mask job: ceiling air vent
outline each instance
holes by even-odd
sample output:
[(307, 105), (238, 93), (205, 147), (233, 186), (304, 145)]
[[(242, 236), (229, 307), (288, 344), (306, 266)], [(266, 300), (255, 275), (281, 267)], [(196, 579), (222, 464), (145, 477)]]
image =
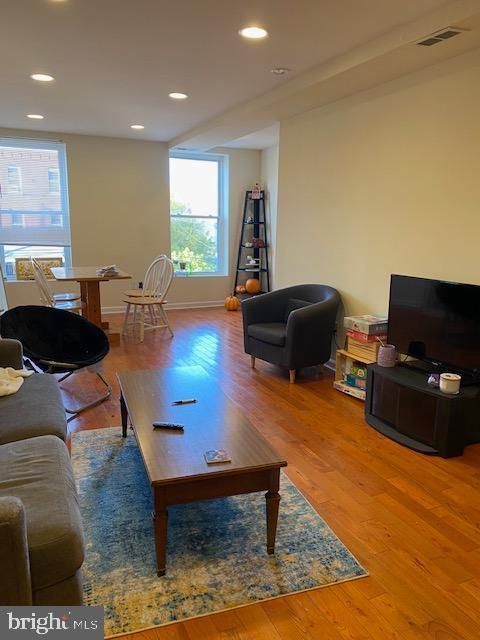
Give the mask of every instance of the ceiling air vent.
[(455, 27), (447, 27), (439, 31), (431, 34), (419, 40), (414, 43), (420, 46), (425, 46), (427, 47), (435, 45), (459, 35), (463, 33), (468, 30)]

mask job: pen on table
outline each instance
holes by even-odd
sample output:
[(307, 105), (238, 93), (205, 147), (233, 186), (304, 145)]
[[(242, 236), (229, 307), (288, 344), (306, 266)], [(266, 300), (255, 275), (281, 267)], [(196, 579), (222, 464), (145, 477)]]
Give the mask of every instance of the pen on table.
[(190, 404), (196, 403), (198, 401), (195, 399), (183, 399), (185, 400), (180, 400), (172, 402), (172, 406), (174, 406)]

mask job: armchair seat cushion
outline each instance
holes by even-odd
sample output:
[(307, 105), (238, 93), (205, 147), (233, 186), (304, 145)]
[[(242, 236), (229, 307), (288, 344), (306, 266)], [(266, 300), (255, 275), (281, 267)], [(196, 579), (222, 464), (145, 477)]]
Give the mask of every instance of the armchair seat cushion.
[(63, 441), (54, 436), (42, 436), (7, 444), (0, 447), (0, 497), (13, 496), (21, 500), (25, 509), (28, 546), (32, 583), (34, 591), (59, 583), (75, 575), (83, 561), (83, 540), (82, 527), (73, 473), (67, 449)]
[(269, 323), (264, 323), (252, 324), (248, 326), (248, 335), (253, 338), (272, 345), (281, 346), (285, 346), (286, 336), (286, 331), (287, 327), (286, 323), (276, 322)]

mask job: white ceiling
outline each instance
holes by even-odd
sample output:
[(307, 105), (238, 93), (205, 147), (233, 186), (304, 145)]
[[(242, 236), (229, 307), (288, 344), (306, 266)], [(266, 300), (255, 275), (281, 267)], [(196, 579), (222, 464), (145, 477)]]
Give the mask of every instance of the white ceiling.
[[(127, 137), (167, 141), (220, 114), (279, 86), (305, 71), (449, 2), (442, 0), (270, 0), (176, 0), (1, 0), (0, 35), (1, 74), (0, 127)], [(246, 41), (238, 36), (238, 29), (249, 24), (263, 25), (271, 35), (264, 41)], [(55, 83), (35, 83), (28, 77), (36, 71), (55, 75)], [(167, 97), (172, 90), (189, 93), (189, 99), (178, 104)], [(275, 66), (289, 67), (292, 73), (278, 77), (269, 72)], [(40, 113), (46, 117), (41, 121), (30, 121), (25, 116), (29, 113)], [(133, 123), (145, 124), (145, 131), (133, 132), (128, 126)], [(238, 141), (236, 146), (245, 146), (245, 141)], [(264, 144), (250, 140), (250, 144)]]
[[(429, 74), (445, 72), (444, 62), (450, 58), (462, 57), (480, 48), (480, 0), (456, 0), (417, 19), (394, 29), (304, 72), (259, 96), (230, 109), (185, 132), (168, 143), (172, 147), (205, 150), (220, 146), (249, 146), (253, 148), (263, 148), (271, 126), (298, 114), (333, 103), (353, 94), (359, 93), (409, 74), (429, 68)], [(423, 47), (415, 44), (430, 34), (437, 32), (448, 26), (459, 28), (459, 35), (431, 47)]]

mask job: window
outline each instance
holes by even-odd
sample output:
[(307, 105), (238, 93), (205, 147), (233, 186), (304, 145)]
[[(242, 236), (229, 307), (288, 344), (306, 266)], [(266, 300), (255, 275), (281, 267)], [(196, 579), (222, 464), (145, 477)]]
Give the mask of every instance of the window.
[(176, 272), (197, 275), (226, 275), (227, 255), (227, 195), (226, 191), (227, 157), (222, 155), (189, 153), (175, 151), (170, 154), (170, 205), (171, 227), (171, 256), (174, 261)]
[(14, 226), (24, 226), (25, 222), (24, 215), (19, 213), (12, 213), (11, 216), (11, 224)]
[(48, 192), (51, 194), (60, 194), (60, 188), (59, 173), (57, 168), (48, 168)]
[(22, 194), (21, 168), (17, 166), (7, 166), (6, 170), (7, 180), (7, 194)]
[(7, 279), (15, 279), (15, 259), (32, 257), (60, 257), (67, 266), (71, 263), (70, 252), (70, 232), (65, 149), (63, 144), (56, 142), (0, 138), (0, 264)]

